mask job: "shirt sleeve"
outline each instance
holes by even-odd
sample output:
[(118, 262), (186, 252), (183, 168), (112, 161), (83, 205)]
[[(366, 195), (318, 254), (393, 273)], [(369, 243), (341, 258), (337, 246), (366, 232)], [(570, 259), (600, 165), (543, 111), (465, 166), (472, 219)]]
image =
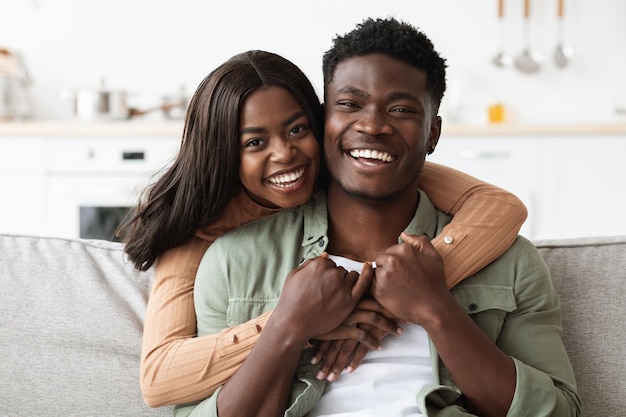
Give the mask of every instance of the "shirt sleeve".
[[(471, 315), (475, 322), (514, 363), (516, 371), (516, 385), (513, 399), (506, 417), (539, 416), (581, 417), (582, 413), (581, 403), (577, 391), (574, 373), (561, 337), (562, 333), (560, 303), (552, 284), (548, 269), (531, 242), (520, 237), (514, 244), (514, 249), (507, 252), (489, 268), (492, 281), (481, 280), (469, 284), (463, 283), (453, 291), (467, 292), (463, 294), (456, 293), (456, 297), (469, 314), (466, 302), (470, 299), (481, 311)], [(440, 361), (438, 385), (427, 387), (419, 394), (418, 400), (422, 410), (429, 410), (429, 415), (462, 416), (470, 415), (464, 407), (461, 393)], [(499, 292), (511, 292), (511, 299), (506, 295), (500, 300), (495, 300), (489, 286)], [(508, 276), (515, 276), (510, 282), (500, 280)]]
[(435, 248), (443, 258), (446, 281), (449, 288), (478, 271), (499, 257), (511, 246), (527, 216), (527, 209), (519, 198), (505, 190), (448, 167), (427, 161), (420, 176), (420, 188), (424, 190), (437, 208), (453, 216), (452, 220), (432, 242)]
[(517, 271), (514, 290), (516, 297), (517, 307), (516, 311), (509, 313), (496, 343), (500, 349), (513, 358), (516, 368), (517, 375), (515, 395), (507, 416), (511, 417), (531, 415), (536, 416), (582, 416), (580, 399), (578, 395), (574, 373), (561, 337), (562, 332), (560, 302), (554, 289), (547, 267), (534, 247), (528, 240), (524, 239), (520, 241), (520, 251), (516, 267)]
[[(229, 207), (228, 216), (210, 228), (200, 232), (184, 245), (171, 249), (159, 257), (156, 264), (154, 280), (146, 311), (140, 366), (140, 383), (144, 401), (151, 407), (186, 403), (208, 397), (236, 371), (248, 355), (259, 335), (257, 329), (262, 328), (268, 320), (269, 313), (241, 325), (227, 329), (220, 333), (196, 337), (196, 316), (193, 297), (195, 278), (202, 257), (216, 237), (237, 226), (268, 214), (260, 211), (245, 210), (245, 204), (235, 200)], [(227, 349), (243, 334), (248, 342), (245, 349)], [(222, 354), (218, 356), (218, 346), (222, 346)]]

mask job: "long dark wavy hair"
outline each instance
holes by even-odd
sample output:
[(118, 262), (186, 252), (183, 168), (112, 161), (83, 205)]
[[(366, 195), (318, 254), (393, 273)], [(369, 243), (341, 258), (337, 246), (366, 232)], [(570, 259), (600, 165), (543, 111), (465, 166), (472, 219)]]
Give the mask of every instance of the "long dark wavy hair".
[[(315, 90), (306, 76), (296, 65), (281, 56), (264, 51), (255, 50), (237, 54), (211, 72), (200, 84), (190, 102), (186, 115), (181, 147), (176, 158), (160, 177), (143, 192), (136, 207), (119, 228), (117, 234), (124, 237), (126, 254), (138, 270), (148, 270), (160, 254), (189, 240), (197, 230), (214, 223), (240, 188), (239, 172), (240, 158), (240, 114), (244, 101), (252, 93), (263, 86), (280, 86), (291, 92), (307, 115), (315, 136), (323, 150), (323, 109)], [(324, 186), (326, 170), (323, 159), (320, 163), (320, 184)]]

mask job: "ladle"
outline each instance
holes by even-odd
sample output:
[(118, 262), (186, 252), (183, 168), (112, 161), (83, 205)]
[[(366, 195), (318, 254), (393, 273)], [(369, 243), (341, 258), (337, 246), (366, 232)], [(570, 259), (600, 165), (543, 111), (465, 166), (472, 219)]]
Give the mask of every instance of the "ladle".
[(525, 46), (523, 51), (519, 54), (515, 60), (516, 67), (522, 72), (531, 73), (537, 72), (540, 69), (543, 58), (541, 54), (530, 50), (530, 0), (524, 0), (524, 30)]
[(567, 66), (573, 56), (573, 49), (569, 46), (565, 44), (564, 37), (564, 0), (558, 0), (558, 11), (559, 39), (558, 44), (554, 52), (554, 58), (555, 62), (558, 67), (563, 68)]
[(500, 67), (507, 67), (512, 65), (514, 60), (513, 56), (505, 51), (506, 41), (505, 43), (505, 38), (504, 5), (504, 0), (498, 0), (498, 15), (500, 30), (500, 43), (501, 41), (500, 51), (493, 57), (492, 61), (495, 66)]

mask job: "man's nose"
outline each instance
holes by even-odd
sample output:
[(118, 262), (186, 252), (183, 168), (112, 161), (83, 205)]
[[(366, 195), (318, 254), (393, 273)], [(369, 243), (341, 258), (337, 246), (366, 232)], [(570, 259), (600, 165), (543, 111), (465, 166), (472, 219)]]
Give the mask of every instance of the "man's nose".
[(393, 133), (393, 128), (390, 124), (385, 110), (372, 108), (373, 109), (366, 109), (360, 113), (360, 118), (354, 126), (357, 131), (371, 135), (387, 135)]

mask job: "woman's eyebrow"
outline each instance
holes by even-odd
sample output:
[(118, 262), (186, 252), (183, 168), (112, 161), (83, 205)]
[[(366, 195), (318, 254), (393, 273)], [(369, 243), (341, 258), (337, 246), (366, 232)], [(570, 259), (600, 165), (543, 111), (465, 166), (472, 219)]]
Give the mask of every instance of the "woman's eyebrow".
[(289, 117), (283, 122), (283, 126), (285, 127), (292, 123), (303, 116), (306, 117), (306, 113), (303, 111), (298, 111)]

